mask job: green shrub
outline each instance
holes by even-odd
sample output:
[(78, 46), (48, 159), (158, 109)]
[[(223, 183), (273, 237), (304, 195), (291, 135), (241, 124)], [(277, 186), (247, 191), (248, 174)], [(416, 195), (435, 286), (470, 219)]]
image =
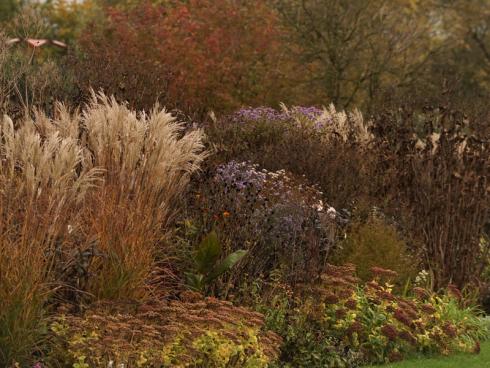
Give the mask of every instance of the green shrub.
[(371, 268), (377, 266), (396, 271), (400, 277), (397, 279), (403, 283), (409, 278), (413, 277), (416, 271), (417, 261), (408, 251), (407, 245), (394, 226), (387, 223), (383, 220), (379, 218), (372, 218), (363, 224), (355, 223), (351, 225), (345, 240), (341, 243), (340, 258), (342, 263), (351, 263), (355, 265), (357, 270), (357, 274), (363, 281), (368, 281), (371, 276)]
[(248, 252), (244, 250), (238, 250), (228, 255), (227, 257), (220, 261), (223, 252), (222, 245), (215, 231), (213, 231), (204, 237), (194, 253), (193, 258), (195, 271), (186, 273), (187, 282), (188, 286), (197, 291), (203, 291), (205, 287), (215, 280), (224, 273), (232, 269)]
[(319, 367), (353, 368), (360, 366), (363, 362), (363, 355), (351, 347), (333, 334), (331, 329), (326, 329), (321, 318), (316, 318), (313, 312), (322, 306), (315, 304), (315, 297), (308, 298), (292, 290), (291, 286), (284, 282), (281, 272), (273, 271), (269, 281), (259, 279), (250, 284), (242, 284), (243, 289), (240, 295), (246, 303), (251, 304), (265, 316), (265, 326), (282, 337), (283, 341), (280, 351), (280, 367)]
[(451, 285), (444, 295), (436, 295), (419, 288), (414, 289), (416, 296), (412, 298), (398, 297), (393, 292), (393, 285), (388, 282), (396, 277), (396, 272), (377, 267), (372, 268), (374, 279), (364, 284), (359, 284), (353, 276), (354, 266), (335, 267), (331, 266), (324, 279), (324, 284), (319, 287), (318, 292), (324, 295), (321, 315), (327, 329), (332, 329), (334, 335), (360, 350), (370, 362), (383, 362), (403, 359), (406, 356), (415, 352), (447, 354), (462, 351), (468, 352), (476, 350), (480, 340), (485, 337), (486, 331), (474, 308), (461, 306), (461, 293)]

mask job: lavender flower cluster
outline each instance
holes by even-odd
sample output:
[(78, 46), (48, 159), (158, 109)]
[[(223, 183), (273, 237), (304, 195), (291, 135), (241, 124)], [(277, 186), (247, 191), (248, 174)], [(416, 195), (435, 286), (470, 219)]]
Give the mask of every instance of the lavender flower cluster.
[(224, 185), (226, 191), (235, 190), (242, 191), (245, 189), (252, 190), (257, 193), (261, 199), (266, 195), (271, 198), (278, 198), (283, 197), (289, 193), (286, 183), (288, 179), (284, 170), (273, 172), (264, 169), (260, 170), (257, 164), (246, 162), (241, 162), (231, 161), (217, 167), (215, 179), (219, 183)]
[(266, 171), (258, 171), (258, 165), (245, 162), (230, 161), (226, 164), (218, 166), (216, 170), (216, 180), (224, 184), (226, 188), (231, 188), (242, 190), (251, 186), (258, 190), (262, 189), (267, 178)]
[[(233, 244), (249, 243), (249, 250), (253, 255), (254, 263), (246, 266), (247, 272), (251, 275), (259, 274), (282, 264), (289, 270), (291, 276), (316, 272), (321, 265), (317, 264), (329, 251), (334, 241), (338, 220), (338, 211), (322, 202), (322, 192), (305, 182), (303, 178), (291, 176), (285, 170), (271, 171), (260, 169), (255, 163), (231, 161), (217, 167), (213, 180), (215, 196), (211, 204), (219, 206), (214, 212), (221, 213), (226, 210), (230, 214), (223, 226), (234, 220), (233, 226), (228, 229), (232, 231)], [(222, 229), (224, 234), (228, 230)]]
[(315, 120), (319, 118), (324, 112), (324, 110), (313, 106), (307, 107), (300, 106), (296, 106), (291, 109), (291, 113), (296, 116), (302, 116), (306, 118), (311, 120)]
[(324, 114), (324, 110), (313, 106), (308, 107), (300, 106), (295, 106), (288, 110), (277, 110), (269, 107), (243, 108), (235, 112), (232, 116), (232, 121), (238, 123), (242, 123), (262, 121), (283, 122), (293, 121), (296, 119), (307, 120), (314, 123), (316, 128), (321, 128), (331, 121), (331, 118), (329, 114)]
[(233, 189), (240, 191), (246, 189), (253, 190), (257, 192), (262, 199), (265, 196), (281, 201), (290, 201), (294, 196), (294, 192), (302, 192), (311, 199), (306, 203), (302, 197), (300, 205), (305, 205), (319, 212), (326, 212), (331, 219), (335, 218), (337, 212), (333, 207), (325, 206), (321, 198), (322, 193), (312, 187), (303, 186), (302, 184), (296, 185), (283, 169), (273, 172), (264, 169), (260, 170), (257, 164), (253, 164), (248, 162), (238, 162), (233, 160), (225, 164), (218, 166), (216, 170), (215, 180), (219, 183), (224, 185), (226, 193)]
[(238, 123), (251, 122), (263, 120), (270, 121), (278, 121), (282, 122), (288, 120), (289, 116), (282, 111), (279, 111), (269, 107), (258, 107), (254, 108), (249, 107), (245, 108), (242, 108), (234, 113), (232, 116), (232, 120)]

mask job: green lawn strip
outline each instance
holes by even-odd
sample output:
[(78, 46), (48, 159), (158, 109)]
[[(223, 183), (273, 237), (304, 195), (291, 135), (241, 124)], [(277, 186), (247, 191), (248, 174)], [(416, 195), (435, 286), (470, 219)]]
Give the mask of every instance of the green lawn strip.
[(458, 354), (449, 356), (445, 356), (429, 358), (420, 358), (407, 360), (407, 361), (379, 366), (371, 366), (368, 368), (490, 368), (490, 341), (487, 341), (481, 344), (481, 350), (480, 354)]

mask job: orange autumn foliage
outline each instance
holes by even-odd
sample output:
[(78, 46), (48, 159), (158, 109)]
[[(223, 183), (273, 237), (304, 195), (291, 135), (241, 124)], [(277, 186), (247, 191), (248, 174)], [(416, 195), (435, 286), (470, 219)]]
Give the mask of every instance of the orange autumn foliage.
[(76, 62), (84, 90), (102, 88), (107, 93), (128, 101), (134, 108), (147, 109), (153, 105), (156, 99), (168, 107), (201, 113), (209, 109), (225, 111), (243, 104), (278, 102), (273, 95), (283, 89), (281, 71), (277, 66), (286, 53), (281, 50), (282, 31), (275, 12), (260, 1), (237, 2), (228, 0), (192, 0), (172, 5), (160, 6), (146, 2), (130, 10), (106, 9), (107, 18), (103, 24), (91, 25), (80, 39), (81, 55)]

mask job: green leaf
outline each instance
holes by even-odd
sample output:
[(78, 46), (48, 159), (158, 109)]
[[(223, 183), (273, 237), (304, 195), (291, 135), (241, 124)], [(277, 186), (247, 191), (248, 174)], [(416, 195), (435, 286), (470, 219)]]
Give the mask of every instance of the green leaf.
[(234, 267), (236, 263), (237, 263), (247, 254), (247, 250), (239, 250), (227, 256), (220, 264), (216, 266), (210, 274), (206, 278), (206, 282), (209, 282), (215, 279), (227, 271)]
[(208, 274), (213, 269), (215, 264), (219, 258), (222, 252), (222, 248), (217, 236), (216, 232), (213, 230), (203, 239), (199, 245), (195, 256), (195, 260), (198, 271), (203, 274)]
[(198, 291), (202, 291), (204, 286), (204, 276), (201, 274), (196, 274), (188, 272), (186, 274), (185, 272), (187, 286), (193, 290)]

